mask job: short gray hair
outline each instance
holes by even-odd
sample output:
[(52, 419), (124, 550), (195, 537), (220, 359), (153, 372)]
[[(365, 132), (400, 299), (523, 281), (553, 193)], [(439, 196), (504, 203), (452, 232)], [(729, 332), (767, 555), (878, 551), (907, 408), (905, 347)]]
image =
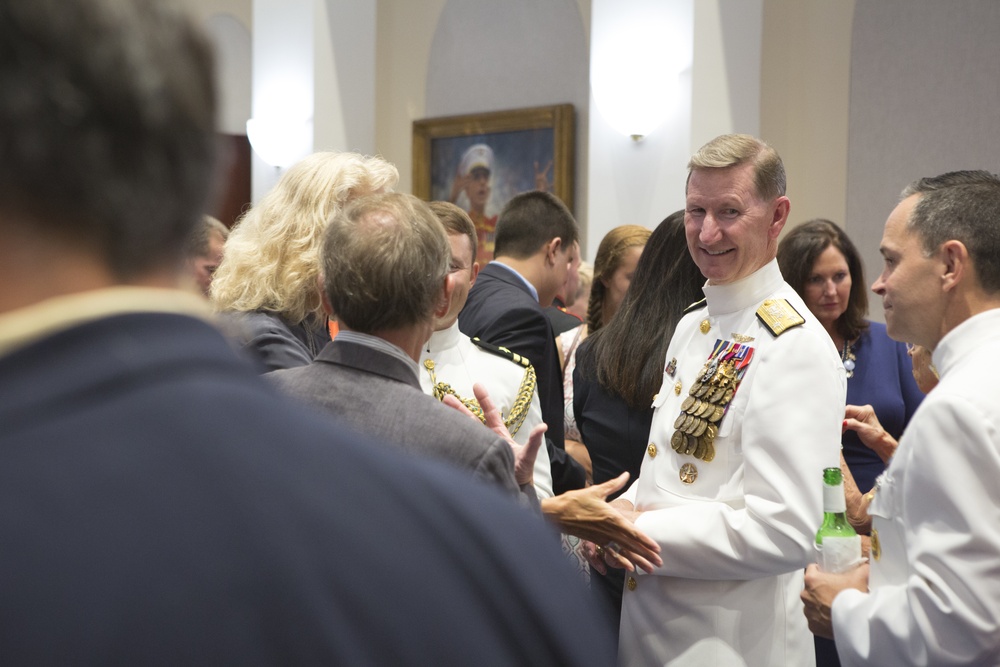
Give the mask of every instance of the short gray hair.
[(964, 185), (984, 183), (992, 183), (997, 181), (997, 176), (985, 170), (961, 170), (944, 173), (933, 177), (926, 177), (913, 181), (904, 188), (900, 196), (901, 201), (915, 194), (923, 194), (940, 189), (957, 185)]
[(786, 193), (786, 176), (782, 161), (776, 150), (760, 139), (747, 134), (726, 134), (715, 138), (704, 145), (692, 156), (687, 166), (690, 173), (697, 169), (719, 169), (750, 163), (754, 164), (754, 182), (758, 197), (768, 202)]
[(324, 288), (336, 316), (349, 329), (368, 334), (403, 328), (431, 320), (450, 267), (450, 246), (441, 223), (424, 202), (409, 194), (393, 193), (362, 196), (349, 204), (333, 218), (324, 233), (322, 248)]
[(937, 252), (941, 245), (950, 240), (957, 240), (964, 244), (973, 262), (980, 285), (987, 293), (994, 294), (1000, 293), (1000, 179), (991, 175), (984, 177), (980, 174), (972, 180), (914, 192), (921, 195), (910, 216), (908, 227), (919, 235), (924, 253), (929, 256)]

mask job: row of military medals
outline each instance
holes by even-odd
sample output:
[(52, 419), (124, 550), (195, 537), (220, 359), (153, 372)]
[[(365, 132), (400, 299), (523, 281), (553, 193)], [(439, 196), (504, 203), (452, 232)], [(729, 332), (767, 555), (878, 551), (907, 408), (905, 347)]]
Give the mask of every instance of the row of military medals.
[(753, 347), (743, 344), (717, 340), (712, 352), (681, 405), (681, 411), (674, 424), (675, 431), (671, 438), (671, 447), (680, 454), (690, 455), (707, 462), (713, 461), (715, 454), (714, 441), (718, 434), (718, 424), (724, 416), (753, 355)]

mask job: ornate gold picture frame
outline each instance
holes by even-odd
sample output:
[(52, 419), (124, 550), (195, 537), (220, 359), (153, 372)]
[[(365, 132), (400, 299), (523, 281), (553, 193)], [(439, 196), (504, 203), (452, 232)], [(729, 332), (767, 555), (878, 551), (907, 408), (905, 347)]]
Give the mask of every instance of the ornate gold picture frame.
[(451, 201), (469, 212), (480, 233), (480, 262), (487, 261), (492, 257), (492, 228), (503, 205), (515, 195), (525, 191), (543, 189), (553, 193), (573, 211), (574, 137), (574, 110), (571, 104), (549, 106), (419, 120), (413, 123), (413, 194), (427, 201), (438, 200)]

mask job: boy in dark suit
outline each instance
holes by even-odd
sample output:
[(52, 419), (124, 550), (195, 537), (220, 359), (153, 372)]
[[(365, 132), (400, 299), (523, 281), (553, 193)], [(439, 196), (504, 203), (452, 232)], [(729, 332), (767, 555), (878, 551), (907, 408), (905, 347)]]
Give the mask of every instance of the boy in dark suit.
[(567, 454), (564, 447), (564, 402), (561, 367), (553, 329), (544, 309), (564, 286), (573, 254), (578, 251), (578, 230), (576, 222), (565, 205), (548, 192), (532, 191), (515, 196), (505, 206), (497, 223), (495, 243), (495, 259), (482, 269), (459, 316), (459, 328), (463, 333), (509, 349), (527, 358), (535, 366), (543, 420), (548, 426), (547, 438), (555, 494), (584, 487), (586, 480), (584, 468)]

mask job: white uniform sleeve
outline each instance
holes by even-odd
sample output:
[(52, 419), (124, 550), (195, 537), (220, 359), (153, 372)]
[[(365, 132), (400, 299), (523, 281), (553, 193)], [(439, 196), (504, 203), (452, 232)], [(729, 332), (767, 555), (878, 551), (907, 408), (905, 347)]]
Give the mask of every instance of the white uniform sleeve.
[(833, 606), (833, 625), (842, 665), (1000, 665), (1000, 446), (1000, 423), (995, 406), (974, 405), (963, 397), (932, 392), (910, 423), (891, 467), (897, 497), (889, 505), (886, 519), (904, 534), (905, 554), (882, 553), (882, 558), (905, 558), (906, 583), (874, 587), (870, 594), (849, 590), (838, 595)]

